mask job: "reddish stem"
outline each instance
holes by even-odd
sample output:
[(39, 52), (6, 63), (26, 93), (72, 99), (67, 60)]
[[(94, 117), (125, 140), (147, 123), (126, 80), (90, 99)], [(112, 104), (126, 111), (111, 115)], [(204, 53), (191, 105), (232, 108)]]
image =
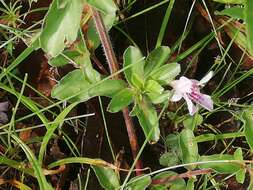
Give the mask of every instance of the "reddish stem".
[(178, 179), (186, 178), (190, 178), (197, 175), (208, 174), (214, 171), (211, 169), (202, 169), (200, 170), (188, 171), (188, 172), (172, 176), (160, 179), (158, 179), (152, 180), (152, 184), (155, 185), (162, 184), (166, 184), (171, 181)]
[[(97, 32), (98, 32), (101, 42), (102, 45), (108, 62), (111, 74), (113, 74), (119, 71), (119, 67), (111, 42), (108, 34), (103, 21), (99, 12), (92, 8), (92, 13)], [(139, 150), (139, 147), (132, 119), (129, 115), (129, 109), (125, 107), (122, 111), (126, 126), (130, 143), (133, 159), (135, 160)], [(141, 160), (138, 160), (135, 165), (136, 171), (136, 175), (140, 175), (142, 174), (141, 169), (143, 168)], [(112, 79), (120, 79), (122, 78), (119, 73), (118, 75), (113, 75)]]

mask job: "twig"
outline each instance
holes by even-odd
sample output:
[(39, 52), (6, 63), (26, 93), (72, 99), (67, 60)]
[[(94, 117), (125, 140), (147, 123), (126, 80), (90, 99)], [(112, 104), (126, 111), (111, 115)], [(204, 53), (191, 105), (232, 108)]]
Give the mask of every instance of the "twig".
[[(97, 32), (98, 32), (101, 41), (109, 66), (111, 74), (112, 74), (116, 73), (119, 69), (119, 68), (115, 54), (108, 34), (103, 21), (99, 12), (96, 10), (92, 8), (92, 13)], [(129, 115), (129, 109), (125, 107), (122, 111), (126, 126), (130, 143), (133, 159), (135, 159), (137, 155), (139, 150), (139, 146), (137, 140), (137, 139), (134, 128), (132, 119)], [(141, 175), (142, 164), (141, 160), (138, 160), (135, 166), (136, 168), (136, 175)], [(115, 75), (111, 78), (116, 79), (120, 79), (122, 78), (119, 73), (118, 75)]]
[(171, 181), (178, 179), (186, 178), (190, 178), (197, 175), (207, 174), (213, 172), (213, 170), (211, 169), (200, 169), (202, 170), (189, 171), (185, 173), (172, 176), (160, 179), (158, 179), (152, 180), (152, 184), (155, 185), (161, 184), (165, 184)]

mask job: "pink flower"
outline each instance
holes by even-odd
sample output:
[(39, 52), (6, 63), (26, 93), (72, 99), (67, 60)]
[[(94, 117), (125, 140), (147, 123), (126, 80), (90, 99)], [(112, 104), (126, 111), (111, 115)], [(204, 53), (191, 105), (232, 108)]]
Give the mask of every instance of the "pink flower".
[(193, 79), (189, 79), (183, 76), (178, 80), (175, 80), (170, 83), (174, 90), (174, 94), (172, 96), (170, 100), (173, 102), (176, 102), (184, 98), (187, 104), (190, 115), (195, 115), (193, 114), (197, 111), (197, 107), (193, 104), (195, 103), (210, 111), (213, 109), (213, 102), (210, 96), (205, 94), (200, 93), (200, 87), (204, 86), (212, 77), (213, 76), (213, 72), (211, 71), (203, 78), (199, 81)]

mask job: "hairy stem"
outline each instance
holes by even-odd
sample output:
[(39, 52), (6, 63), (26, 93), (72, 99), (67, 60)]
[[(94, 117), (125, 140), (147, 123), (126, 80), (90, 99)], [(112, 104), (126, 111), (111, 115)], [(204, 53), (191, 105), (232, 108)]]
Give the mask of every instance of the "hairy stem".
[[(112, 74), (116, 73), (119, 69), (118, 63), (108, 34), (103, 21), (99, 12), (96, 10), (92, 8), (92, 13), (94, 22), (102, 44), (105, 54), (106, 58), (108, 62), (111, 74)], [(126, 126), (130, 143), (133, 159), (135, 160), (139, 150), (139, 146), (137, 140), (136, 134), (134, 128), (132, 119), (129, 115), (129, 109), (125, 107), (122, 111)], [(141, 175), (142, 164), (141, 160), (138, 160), (135, 166), (137, 170), (136, 171), (136, 175)], [(112, 78), (116, 79), (120, 79), (122, 78), (119, 73), (118, 75), (114, 75)]]

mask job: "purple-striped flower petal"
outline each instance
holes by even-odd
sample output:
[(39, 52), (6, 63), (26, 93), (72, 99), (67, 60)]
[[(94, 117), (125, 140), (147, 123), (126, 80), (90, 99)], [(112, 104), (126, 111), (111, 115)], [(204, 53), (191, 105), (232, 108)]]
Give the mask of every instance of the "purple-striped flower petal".
[(189, 99), (187, 95), (185, 95), (184, 98), (186, 101), (189, 112), (190, 115), (194, 115), (196, 113), (197, 109), (197, 108), (190, 99), (190, 97)]
[(209, 111), (213, 110), (213, 102), (210, 96), (205, 94), (201, 94), (200, 98), (195, 101), (195, 102), (201, 106)]
[(206, 83), (212, 78), (213, 74), (211, 70), (204, 78), (199, 81), (198, 81), (194, 79), (189, 79), (183, 76), (178, 80), (175, 80), (171, 82), (171, 86), (173, 87), (174, 91), (174, 93), (171, 99), (171, 101), (175, 101), (173, 102), (179, 101), (182, 97), (185, 99), (190, 115), (194, 115), (195, 112), (196, 114), (197, 108), (194, 104), (194, 103), (198, 104), (202, 107), (210, 111), (213, 109), (213, 102), (210, 96), (205, 94), (200, 93), (200, 86), (202, 86)]

